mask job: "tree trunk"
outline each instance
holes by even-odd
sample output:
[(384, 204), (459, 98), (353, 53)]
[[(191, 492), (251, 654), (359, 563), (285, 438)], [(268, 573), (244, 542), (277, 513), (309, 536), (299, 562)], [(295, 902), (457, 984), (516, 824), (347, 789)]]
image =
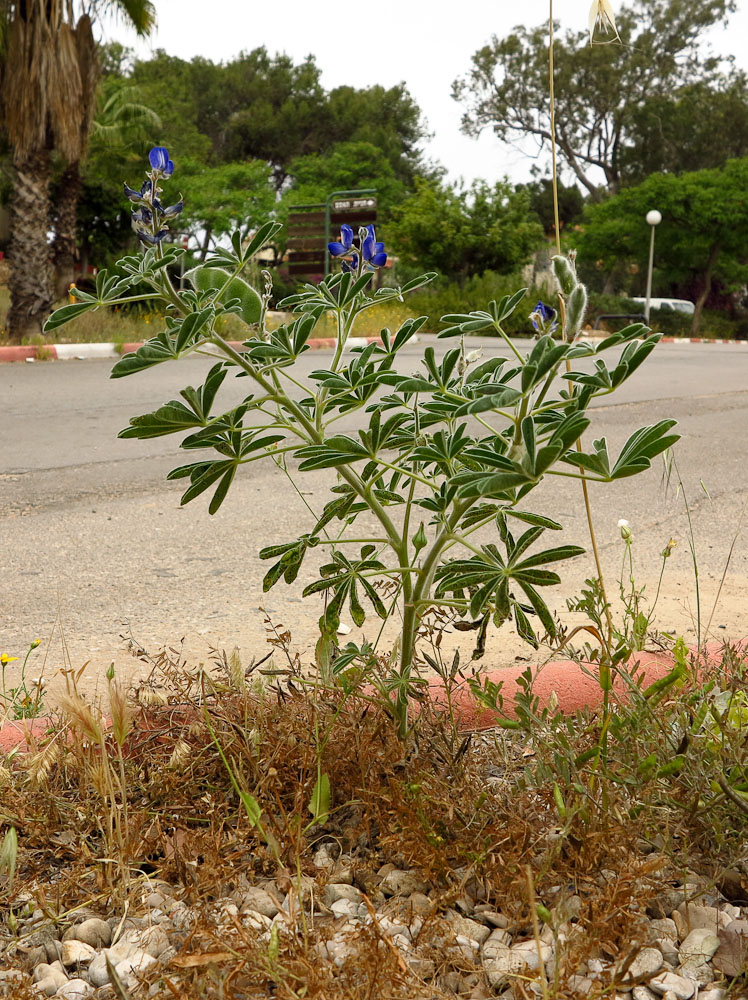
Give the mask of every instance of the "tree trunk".
[(81, 185), (79, 162), (76, 161), (67, 166), (61, 178), (53, 210), (55, 236), (53, 244), (53, 260), (55, 275), (55, 299), (61, 299), (67, 294), (69, 287), (75, 280), (75, 269), (77, 242), (77, 214)]
[(8, 331), (11, 342), (20, 344), (25, 337), (39, 333), (53, 303), (52, 270), (47, 233), (49, 225), (50, 152), (43, 148), (33, 152), (16, 165), (10, 209), (10, 222), (11, 234), (9, 248), (10, 274), (9, 278), (10, 304), (7, 320)]
[(205, 231), (203, 243), (200, 252), (200, 263), (204, 263), (207, 257), (209, 250), (212, 233), (212, 227), (208, 226)]
[(704, 287), (696, 302), (693, 317), (691, 331), (691, 336), (696, 336), (699, 326), (703, 308), (711, 290), (713, 271), (722, 246), (718, 242), (712, 245), (704, 274)]

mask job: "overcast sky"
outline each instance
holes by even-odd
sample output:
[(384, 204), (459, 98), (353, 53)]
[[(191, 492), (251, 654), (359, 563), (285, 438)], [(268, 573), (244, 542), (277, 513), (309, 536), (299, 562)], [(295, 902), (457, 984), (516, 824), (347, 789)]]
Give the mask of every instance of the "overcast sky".
[[(377, 84), (388, 87), (404, 81), (425, 115), (433, 136), (426, 153), (446, 166), (451, 177), (497, 179), (508, 174), (515, 182), (528, 179), (532, 160), (499, 143), (487, 132), (477, 141), (460, 133), (461, 107), (451, 98), (451, 82), (468, 71), (473, 53), (488, 42), (493, 33), (501, 37), (520, 22), (532, 27), (548, 18), (548, 0), (462, 0), (455, 3), (402, 0), (386, 4), (319, 4), (309, 0), (277, 0), (271, 3), (230, 0), (155, 0), (159, 27), (147, 44), (138, 41), (114, 21), (107, 26), (107, 35), (134, 47), (143, 59), (156, 47), (187, 60), (199, 55), (217, 62), (229, 60), (240, 51), (265, 46), (271, 54), (283, 51), (298, 61), (312, 53), (322, 71), (322, 84), (328, 89), (345, 83), (359, 88)], [(731, 17), (728, 29), (718, 28), (711, 33), (710, 41), (717, 52), (736, 55), (738, 64), (748, 68), (745, 41), (748, 37), (748, 0), (739, 0), (737, 13)], [(554, 0), (554, 17), (561, 22), (561, 31), (586, 29), (591, 0)]]

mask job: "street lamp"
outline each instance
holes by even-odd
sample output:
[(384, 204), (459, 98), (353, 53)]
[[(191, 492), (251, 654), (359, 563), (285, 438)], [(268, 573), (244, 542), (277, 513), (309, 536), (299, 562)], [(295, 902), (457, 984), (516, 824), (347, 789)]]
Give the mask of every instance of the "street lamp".
[(660, 212), (656, 210), (650, 210), (646, 216), (646, 222), (650, 225), (651, 229), (649, 260), (646, 291), (645, 318), (645, 322), (649, 325), (650, 313), (650, 304), (652, 283), (655, 233), (655, 228), (662, 220), (662, 216)]

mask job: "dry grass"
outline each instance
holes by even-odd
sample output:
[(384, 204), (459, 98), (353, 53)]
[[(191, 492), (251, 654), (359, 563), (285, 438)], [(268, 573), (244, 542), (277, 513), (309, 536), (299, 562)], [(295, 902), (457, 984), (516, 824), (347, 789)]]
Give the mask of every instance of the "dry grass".
[[(113, 343), (118, 344), (139, 342), (155, 335), (163, 329), (163, 318), (158, 312), (149, 312), (146, 308), (129, 310), (103, 309), (84, 313), (68, 324), (43, 337), (27, 338), (26, 342), (40, 345), (63, 343)], [(386, 303), (366, 311), (360, 318), (354, 331), (356, 336), (377, 336), (385, 326), (395, 331), (412, 312), (404, 303)], [(247, 329), (236, 317), (228, 316), (219, 323), (219, 332), (231, 339), (244, 340), (247, 336)], [(9, 303), (8, 289), (0, 283), (0, 345), (7, 343), (7, 335), (3, 335)], [(319, 322), (314, 333), (315, 337), (334, 337), (336, 332), (333, 317), (325, 316)], [(274, 330), (282, 321), (281, 314), (269, 318), (268, 327)], [(56, 306), (64, 305), (66, 301), (59, 301)]]
[[(162, 655), (152, 681), (127, 709), (115, 688), (122, 758), (112, 729), (102, 734), (101, 714), (72, 695), (58, 721), (30, 755), (5, 764), (13, 773), (3, 788), (1, 821), (19, 830), (16, 887), (0, 908), (6, 934), (14, 900), (23, 892), (58, 922), (77, 906), (136, 906), (144, 882), (159, 878), (175, 886), (200, 916), (174, 962), (151, 976), (163, 997), (311, 997), (335, 1000), (450, 996), (443, 976), (425, 985), (373, 926), (360, 928), (351, 945), (355, 958), (340, 969), (319, 957), (335, 925), (329, 913), (313, 919), (303, 891), (282, 932), (268, 944), (231, 915), (218, 916), (212, 902), (245, 886), (272, 881), (285, 893), (328, 878), (312, 861), (321, 842), (352, 857), (355, 885), (374, 900), (383, 864), (416, 869), (431, 886), (432, 913), (417, 938), (418, 955), (434, 960), (437, 970), (483, 979), (483, 972), (445, 943), (441, 913), (465, 895), (501, 910), (517, 933), (533, 938), (538, 903), (557, 925), (573, 901), (577, 929), (559, 955), (551, 997), (567, 998), (569, 978), (589, 955), (625, 962), (645, 942), (640, 930), (649, 900), (688, 868), (713, 881), (742, 858), (748, 817), (730, 798), (709, 791), (715, 773), (746, 765), (745, 732), (710, 760), (702, 744), (683, 750), (683, 765), (676, 774), (642, 776), (640, 764), (651, 753), (672, 760), (671, 736), (692, 717), (705, 693), (694, 684), (638, 710), (611, 736), (608, 768), (583, 756), (599, 738), (599, 719), (539, 716), (530, 732), (460, 735), (447, 719), (422, 712), (409, 745), (399, 743), (388, 715), (368, 697), (306, 686), (291, 664), (281, 677), (243, 670), (235, 655), (221, 657), (210, 676)], [(330, 776), (332, 797), (328, 819), (314, 824), (308, 808), (319, 770)], [(720, 685), (744, 686), (744, 660), (725, 655)], [(261, 823), (254, 824), (243, 809), (216, 742), (240, 789), (254, 796), (261, 809)]]

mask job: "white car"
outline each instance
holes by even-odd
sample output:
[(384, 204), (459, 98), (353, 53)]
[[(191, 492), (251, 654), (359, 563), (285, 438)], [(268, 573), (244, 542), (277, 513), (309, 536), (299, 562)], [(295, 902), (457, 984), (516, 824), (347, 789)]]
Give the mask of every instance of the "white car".
[[(656, 310), (682, 313), (688, 315), (693, 315), (695, 311), (695, 305), (692, 301), (670, 298), (650, 298), (650, 310)], [(642, 297), (635, 297), (630, 300), (644, 307), (646, 306), (646, 299)]]

